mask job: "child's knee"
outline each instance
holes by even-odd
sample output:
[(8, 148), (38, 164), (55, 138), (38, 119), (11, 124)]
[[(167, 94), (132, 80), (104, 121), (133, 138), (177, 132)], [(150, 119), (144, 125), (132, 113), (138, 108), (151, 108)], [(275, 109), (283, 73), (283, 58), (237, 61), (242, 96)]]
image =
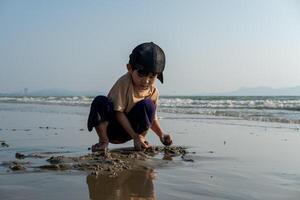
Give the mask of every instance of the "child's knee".
[(136, 105), (136, 106), (141, 108), (145, 108), (149, 111), (150, 111), (154, 112), (156, 108), (155, 104), (154, 103), (151, 99), (146, 99), (139, 101)]
[(94, 127), (98, 126), (101, 122), (106, 121), (110, 121), (112, 117), (113, 109), (113, 107), (111, 101), (105, 96), (99, 96), (95, 97), (91, 105), (90, 113), (88, 119), (88, 130), (91, 131), (93, 127)]
[(110, 101), (109, 100), (106, 96), (98, 95), (100, 96), (95, 97), (93, 101), (91, 106), (93, 107), (94, 106), (98, 107), (99, 106), (105, 104), (109, 104)]

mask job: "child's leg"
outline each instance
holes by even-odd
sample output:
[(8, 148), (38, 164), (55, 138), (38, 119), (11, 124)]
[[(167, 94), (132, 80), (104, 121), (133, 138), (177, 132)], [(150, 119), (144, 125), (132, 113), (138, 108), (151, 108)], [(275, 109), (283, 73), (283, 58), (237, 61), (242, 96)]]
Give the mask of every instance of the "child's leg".
[(139, 101), (131, 110), (128, 114), (127, 117), (136, 133), (145, 135), (147, 131), (151, 126), (154, 119), (156, 110), (156, 106), (155, 105), (151, 99), (144, 99), (146, 100)]
[[(141, 136), (141, 141), (149, 147), (150, 147), (148, 142), (147, 142), (145, 137), (149, 128), (151, 127), (153, 120), (154, 120), (156, 107), (151, 99), (146, 99), (137, 103), (128, 114), (128, 118), (132, 126), (132, 127), (135, 131), (137, 133)], [(137, 150), (141, 150), (141, 146), (138, 144), (134, 143), (134, 145)]]
[[(144, 136), (146, 135), (147, 131), (151, 126), (154, 119), (155, 111), (156, 107), (151, 99), (144, 99), (146, 100), (139, 101), (131, 110), (128, 114), (126, 114), (131, 125), (133, 129), (137, 134), (141, 134)], [(107, 132), (109, 139), (110, 143), (124, 143), (132, 139), (131, 137), (125, 130), (117, 120), (113, 118), (109, 123), (107, 128)]]
[(109, 140), (107, 134), (107, 129), (108, 125), (111, 120), (113, 111), (112, 104), (107, 97), (103, 96), (97, 96), (93, 101), (91, 105), (90, 113), (88, 119), (88, 123), (87, 123), (89, 132), (90, 130), (91, 132), (94, 127), (99, 137), (99, 143), (96, 144), (92, 146), (92, 151), (103, 150), (107, 148), (108, 146)]
[(95, 150), (102, 150), (108, 147), (109, 141), (107, 134), (107, 129), (108, 123), (106, 120), (105, 122), (101, 122), (99, 125), (95, 127), (95, 129), (99, 138), (99, 142)]

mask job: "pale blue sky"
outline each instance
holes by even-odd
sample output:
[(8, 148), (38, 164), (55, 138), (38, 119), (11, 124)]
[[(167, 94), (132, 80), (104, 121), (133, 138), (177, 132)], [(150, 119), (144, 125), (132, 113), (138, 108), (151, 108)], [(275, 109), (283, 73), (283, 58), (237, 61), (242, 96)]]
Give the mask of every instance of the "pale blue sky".
[(84, 1), (40, 0), (30, 1), (0, 0), (0, 92), (22, 91), (26, 86), (30, 91), (49, 88), (62, 88), (70, 90), (96, 90), (107, 92), (115, 81), (125, 72), (129, 54), (134, 47), (142, 42), (153, 41), (165, 50), (167, 62), (165, 72), (165, 84), (157, 83), (161, 94), (198, 94), (230, 91), (242, 87), (270, 86), (276, 88), (300, 85), (300, 3), (296, 1), (282, 0), (258, 1), (229, 0), (185, 1), (165, 0), (149, 1), (134, 0), (122, 1)]

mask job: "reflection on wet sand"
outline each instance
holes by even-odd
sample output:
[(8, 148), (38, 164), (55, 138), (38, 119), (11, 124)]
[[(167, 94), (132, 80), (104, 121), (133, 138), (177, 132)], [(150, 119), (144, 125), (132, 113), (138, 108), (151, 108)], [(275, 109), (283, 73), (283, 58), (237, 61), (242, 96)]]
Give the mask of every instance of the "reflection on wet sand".
[(122, 200), (126, 199), (137, 200), (154, 200), (156, 199), (154, 191), (154, 186), (153, 182), (155, 175), (153, 169), (139, 169), (135, 170), (130, 170), (124, 171), (114, 178), (109, 178), (108, 176), (102, 175), (95, 176), (91, 175), (87, 175), (87, 181), (89, 192), (90, 199), (95, 200)]

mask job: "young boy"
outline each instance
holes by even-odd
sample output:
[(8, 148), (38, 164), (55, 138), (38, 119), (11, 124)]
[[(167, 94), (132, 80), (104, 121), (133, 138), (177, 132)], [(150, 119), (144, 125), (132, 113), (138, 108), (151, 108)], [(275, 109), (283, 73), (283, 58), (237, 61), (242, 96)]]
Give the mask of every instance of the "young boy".
[(99, 143), (92, 146), (92, 151), (103, 151), (107, 150), (109, 142), (115, 144), (124, 143), (132, 139), (134, 140), (134, 146), (136, 150), (140, 150), (151, 147), (145, 138), (147, 131), (150, 127), (154, 131), (164, 145), (168, 146), (172, 144), (172, 140), (170, 135), (165, 134), (160, 125), (157, 117), (158, 91), (155, 85), (156, 78), (160, 80), (163, 84), (163, 72), (165, 65), (165, 55), (162, 49), (157, 45), (152, 42), (141, 44), (134, 48), (130, 56), (129, 62), (127, 65), (128, 72), (120, 78), (112, 87), (107, 97), (103, 96), (98, 96), (92, 101), (90, 112), (88, 119), (88, 130), (91, 131), (94, 127), (99, 137)]

